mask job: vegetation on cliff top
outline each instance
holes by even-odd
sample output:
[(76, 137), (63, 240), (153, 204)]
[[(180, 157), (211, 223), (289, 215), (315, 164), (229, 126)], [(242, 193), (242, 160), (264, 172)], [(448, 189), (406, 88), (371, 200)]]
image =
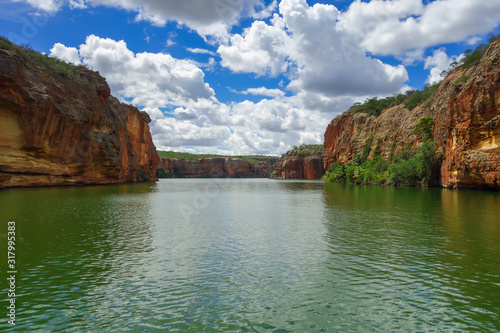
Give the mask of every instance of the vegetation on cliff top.
[(417, 106), (428, 100), (435, 92), (441, 83), (439, 83), (432, 85), (425, 85), (423, 91), (415, 90), (410, 90), (405, 93), (394, 94), (392, 96), (381, 99), (376, 97), (368, 99), (363, 103), (356, 103), (349, 109), (353, 111), (366, 113), (369, 115), (378, 116), (385, 110), (398, 105), (403, 104), (410, 110), (412, 110)]
[(324, 146), (321, 144), (304, 144), (300, 146), (294, 146), (292, 151), (296, 151), (298, 157), (305, 157), (313, 155), (319, 155), (317, 154), (323, 155), (325, 150)]
[[(412, 110), (419, 105), (429, 100), (439, 87), (440, 83), (437, 83), (432, 85), (426, 84), (422, 90), (410, 90), (405, 93), (393, 94), (395, 95), (380, 99), (376, 97), (372, 98), (366, 99), (364, 103), (356, 102), (350, 109), (351, 111), (367, 113), (369, 115), (378, 116), (385, 110), (398, 105), (404, 104), (407, 109)], [(470, 49), (465, 51), (464, 56), (461, 60), (453, 62), (450, 66), (450, 70), (441, 72), (441, 76), (444, 77), (452, 73), (458, 69), (466, 69), (478, 63), (483, 56), (490, 45), (494, 42), (500, 40), (500, 35), (491, 35), (488, 44), (480, 44), (474, 51)], [(462, 82), (467, 80), (468, 76), (464, 76), (459, 79)]]
[(409, 147), (393, 158), (386, 159), (381, 156), (375, 156), (372, 160), (367, 160), (370, 150), (372, 139), (368, 142), (362, 155), (355, 156), (352, 161), (346, 164), (338, 163), (331, 164), (327, 173), (323, 178), (323, 180), (346, 183), (362, 184), (424, 186), (432, 186), (437, 185), (441, 160), (441, 154), (437, 149), (437, 145), (432, 139), (432, 131), (434, 124), (434, 119), (425, 117), (421, 119), (415, 127), (414, 132), (417, 136), (424, 136), (424, 141), (419, 147), (413, 148)]
[[(497, 41), (500, 41), (500, 35), (491, 34), (489, 40), (488, 44), (484, 43), (478, 45), (475, 50), (469, 49), (464, 52), (465, 56), (461, 59), (450, 64), (450, 70), (444, 70), (441, 74), (442, 77), (445, 77), (458, 69), (466, 69), (478, 63), (484, 55), (491, 44)], [(464, 80), (463, 76), (461, 79)]]
[(0, 49), (13, 52), (23, 59), (45, 68), (51, 73), (84, 83), (92, 87), (92, 84), (84, 77), (79, 73), (83, 70), (89, 70), (85, 65), (75, 65), (56, 58), (50, 57), (46, 54), (42, 54), (33, 50), (30, 45), (17, 45), (9, 41), (7, 38), (0, 36)]
[(212, 154), (195, 154), (179, 152), (167, 151), (157, 151), (159, 157), (162, 158), (175, 159), (196, 160), (206, 158), (235, 158), (242, 159), (250, 163), (260, 165), (263, 159), (276, 159), (278, 158), (273, 156), (255, 155), (250, 155), (228, 156)]

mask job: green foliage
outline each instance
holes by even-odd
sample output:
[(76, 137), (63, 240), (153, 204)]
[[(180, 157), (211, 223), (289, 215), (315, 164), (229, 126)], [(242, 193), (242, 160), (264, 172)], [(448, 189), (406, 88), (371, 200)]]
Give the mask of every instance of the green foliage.
[(367, 161), (369, 155), (371, 150), (371, 146), (373, 142), (373, 137), (370, 137), (365, 144), (364, 150), (362, 154), (361, 159), (363, 162), (363, 163)]
[(45, 68), (50, 72), (56, 75), (58, 75), (90, 85), (92, 84), (85, 78), (80, 75), (80, 71), (88, 68), (82, 65), (75, 65), (49, 56), (35, 51), (28, 44), (19, 46), (11, 42), (6, 38), (0, 36), (0, 49), (8, 50), (14, 52), (24, 60), (29, 61), (38, 66)]
[(324, 149), (323, 145), (317, 144), (304, 144), (298, 147), (294, 145), (294, 150), (298, 151), (297, 152), (297, 156), (304, 158), (311, 155), (320, 153), (320, 154), (324, 152), (325, 149)]
[(404, 94), (395, 94), (387, 98), (379, 99), (376, 97), (367, 100), (363, 103), (355, 103), (351, 108), (351, 110), (366, 113), (370, 116), (372, 115), (378, 117), (381, 113), (384, 110), (403, 103), (406, 97)]
[[(483, 43), (478, 45), (474, 51), (469, 49), (464, 52), (465, 57), (458, 62), (456, 61), (450, 64), (450, 69), (446, 71), (446, 70), (441, 73), (441, 76), (444, 77), (452, 73), (459, 68), (464, 69), (470, 68), (478, 63), (484, 55), (489, 47), (492, 43), (500, 40), (500, 35), (491, 34), (489, 38), (488, 44)], [(462, 83), (460, 82), (465, 82), (468, 78), (467, 76), (462, 76), (457, 82)]]
[[(432, 85), (425, 85), (423, 91), (415, 90), (408, 91), (404, 94), (395, 94), (387, 98), (379, 99), (377, 97), (366, 99), (364, 103), (356, 103), (349, 109), (353, 111), (366, 113), (370, 116), (379, 116), (384, 110), (403, 103), (407, 109), (412, 110), (416, 107), (428, 101), (430, 102), (430, 99), (439, 87), (440, 83)], [(450, 70), (440, 73), (443, 77), (455, 71), (456, 69), (461, 68), (466, 69), (478, 63), (485, 53), (488, 47), (494, 42), (500, 40), (500, 35), (496, 36), (490, 36), (489, 44), (481, 44), (473, 51), (468, 49), (465, 53), (465, 57), (459, 62), (455, 62), (450, 65)], [(462, 83), (467, 81), (469, 77), (464, 75), (456, 81)]]
[(237, 158), (242, 159), (252, 164), (257, 165), (262, 165), (263, 161), (267, 163), (272, 166), (276, 163), (272, 159), (272, 157), (260, 155), (250, 155), (228, 156), (212, 154), (195, 154), (178, 152), (168, 151), (157, 151), (159, 157), (163, 158), (174, 159), (196, 160), (204, 158)]
[(166, 170), (162, 168), (158, 169), (157, 169), (156, 173), (156, 177), (159, 178), (171, 178), (172, 176), (169, 170)]
[(436, 144), (431, 141), (423, 144), (416, 149), (409, 149), (404, 151), (399, 154), (391, 161), (379, 156), (358, 165), (360, 155), (347, 164), (338, 163), (330, 165), (328, 172), (322, 179), (327, 181), (360, 184), (382, 184), (397, 185), (426, 186), (435, 184), (439, 174), (441, 155), (436, 150)]
[(459, 67), (466, 69), (479, 62), (481, 58), (482, 58), (486, 51), (489, 46), (488, 44), (480, 44), (474, 51), (469, 54), (468, 53), (464, 59), (463, 59), (461, 64), (459, 64)]
[(321, 144), (303, 144), (303, 145), (296, 147), (298, 146), (294, 146), (294, 150), (303, 151), (319, 150), (324, 151), (324, 146)]
[(7, 50), (14, 50), (15, 45), (9, 41), (9, 40), (2, 36), (0, 36), (0, 49)]
[(195, 154), (179, 152), (167, 151), (157, 151), (159, 157), (171, 159), (176, 159), (195, 160), (203, 158), (239, 158), (250, 161), (258, 162), (254, 159), (260, 158), (264, 158), (268, 156), (260, 155), (250, 155), (234, 156), (230, 156), (211, 154)]
[(422, 134), (423, 136), (423, 141), (426, 142), (432, 139), (432, 134), (435, 122), (433, 118), (429, 117), (422, 117), (416, 125), (413, 131), (414, 134), (419, 138)]
[(184, 174), (178, 166), (175, 166), (173, 170), (173, 174), (175, 178), (185, 178), (185, 175)]
[(389, 169), (389, 177), (388, 182), (393, 185), (429, 185), (435, 183), (436, 176), (439, 172), (440, 156), (436, 151), (436, 143), (432, 141), (422, 144), (419, 149), (411, 158), (406, 158), (409, 156), (402, 156), (398, 160), (398, 162), (392, 164)]
[(393, 158), (395, 148), (396, 144), (396, 141), (393, 141), (391, 145), (390, 154), (389, 156), (389, 160), (392, 160)]
[(434, 85), (425, 85), (423, 91), (415, 90), (411, 90), (403, 94), (395, 94), (389, 97), (381, 99), (375, 98), (368, 99), (363, 103), (356, 103), (349, 109), (356, 112), (361, 112), (378, 117), (383, 111), (390, 108), (404, 103), (406, 108), (413, 110), (417, 106), (428, 100), (435, 92), (439, 86), (439, 83)]
[(374, 149), (374, 155), (377, 156), (379, 152), (380, 142), (380, 138), (379, 140), (378, 138), (377, 143)]
[(440, 84), (441, 83), (436, 83), (438, 84), (430, 85), (426, 84), (423, 90), (421, 91), (414, 90), (407, 93), (408, 98), (407, 99), (405, 103), (405, 107), (410, 110), (413, 110), (414, 108), (428, 100), (435, 93), (438, 88)]

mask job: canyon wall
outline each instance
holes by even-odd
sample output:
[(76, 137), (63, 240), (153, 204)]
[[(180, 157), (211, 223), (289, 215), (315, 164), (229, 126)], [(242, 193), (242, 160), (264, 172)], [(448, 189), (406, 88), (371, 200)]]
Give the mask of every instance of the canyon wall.
[(284, 154), (275, 165), (271, 177), (277, 179), (307, 179), (311, 180), (316, 179), (320, 179), (325, 173), (323, 157), (324, 153), (324, 149), (293, 149)]
[(207, 157), (209, 158), (191, 159), (179, 159), (161, 158), (157, 168), (168, 171), (170, 177), (201, 178), (267, 178), (270, 176), (273, 164), (279, 159), (274, 157), (253, 157), (249, 160), (240, 158), (220, 157)]
[(441, 169), (440, 182), (443, 187), (477, 189), (499, 189), (500, 169), (500, 41), (492, 43), (478, 64), (465, 69), (459, 69), (446, 77), (429, 100), (410, 111), (403, 104), (383, 111), (380, 116), (370, 116), (363, 112), (349, 111), (333, 119), (326, 131), (324, 137), (325, 154), (324, 165), (326, 171), (332, 163), (339, 162), (345, 163), (351, 161), (355, 155), (361, 155), (367, 144), (371, 147), (370, 159), (376, 153), (388, 159), (407, 148), (418, 146), (422, 142), (413, 134), (413, 130), (420, 119), (424, 117), (432, 117), (435, 121), (433, 136), (444, 157)]
[(0, 51), (0, 188), (13, 187), (100, 184), (148, 181), (154, 181), (158, 158), (151, 136), (148, 124), (151, 120), (147, 114), (132, 106), (119, 103), (117, 99), (110, 95), (110, 90), (104, 78), (91, 70), (62, 63), (32, 51), (28, 51), (2, 40)]

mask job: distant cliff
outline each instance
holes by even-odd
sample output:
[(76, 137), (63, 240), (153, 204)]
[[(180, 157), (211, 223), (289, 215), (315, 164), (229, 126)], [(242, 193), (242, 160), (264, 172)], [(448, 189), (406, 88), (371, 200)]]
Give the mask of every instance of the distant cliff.
[(149, 181), (157, 180), (155, 176), (158, 158), (148, 124), (151, 120), (147, 114), (132, 106), (119, 103), (117, 99), (111, 96), (107, 83), (98, 73), (79, 66), (74, 66), (14, 45), (0, 37), (0, 188), (12, 187), (98, 184)]
[(167, 178), (268, 178), (272, 170), (272, 166), (279, 159), (276, 157), (263, 157), (240, 158), (224, 157), (206, 157), (193, 159), (175, 158), (160, 158), (158, 168), (159, 176), (163, 176)]
[(305, 145), (289, 151), (282, 156), (275, 165), (270, 178), (285, 179), (320, 179), (325, 173), (323, 157), (325, 151), (322, 146), (314, 145)]
[(443, 153), (438, 183), (444, 187), (479, 189), (499, 189), (500, 172), (500, 42), (494, 40), (482, 57), (448, 75), (433, 94), (427, 99), (410, 108), (405, 102), (381, 111), (380, 115), (369, 110), (363, 112), (354, 108), (332, 120), (326, 131), (324, 138), (325, 154), (324, 165), (327, 170), (334, 163), (351, 163), (355, 157), (367, 154), (368, 161), (377, 155), (389, 160), (400, 152), (419, 146), (422, 142), (422, 137), (414, 135), (414, 129), (421, 118), (432, 118), (435, 122), (431, 133), (439, 151)]

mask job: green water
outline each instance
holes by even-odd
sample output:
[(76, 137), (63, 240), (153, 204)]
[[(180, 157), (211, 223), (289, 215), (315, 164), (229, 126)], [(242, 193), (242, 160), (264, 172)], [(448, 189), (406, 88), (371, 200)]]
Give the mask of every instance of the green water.
[[(407, 188), (368, 187), (316, 182), (253, 180), (164, 180), (155, 184), (0, 191), (0, 259), (2, 263), (2, 282), (0, 330), (51, 332), (221, 332), (496, 332), (500, 330), (500, 195), (496, 193)], [(7, 324), (6, 235), (8, 221), (16, 221), (16, 327)]]

